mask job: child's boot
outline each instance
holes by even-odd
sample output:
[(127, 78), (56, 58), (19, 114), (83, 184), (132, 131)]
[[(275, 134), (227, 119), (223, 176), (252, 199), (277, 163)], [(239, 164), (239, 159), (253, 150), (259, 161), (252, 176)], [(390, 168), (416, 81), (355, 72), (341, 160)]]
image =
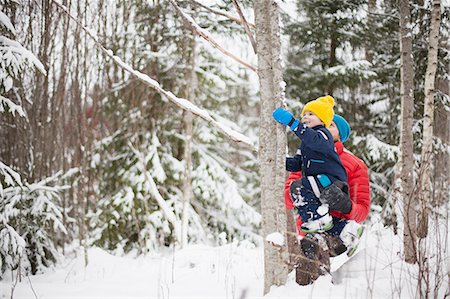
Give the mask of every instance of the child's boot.
[(347, 255), (350, 257), (355, 253), (357, 249), (364, 231), (364, 227), (360, 224), (355, 221), (349, 221), (345, 226), (339, 236), (342, 241), (347, 248)]
[(303, 232), (310, 233), (323, 232), (329, 230), (333, 227), (333, 220), (330, 214), (328, 213), (326, 214), (320, 218), (315, 220), (311, 220), (307, 222), (302, 224), (300, 230)]

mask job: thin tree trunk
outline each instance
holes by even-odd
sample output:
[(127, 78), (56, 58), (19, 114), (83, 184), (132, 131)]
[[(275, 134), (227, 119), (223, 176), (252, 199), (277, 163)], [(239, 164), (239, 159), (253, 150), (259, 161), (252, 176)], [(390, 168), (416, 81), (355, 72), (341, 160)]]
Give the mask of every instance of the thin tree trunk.
[[(63, 36), (61, 54), (60, 73), (56, 89), (56, 93), (54, 99), (54, 114), (52, 117), (53, 121), (54, 147), (57, 154), (56, 165), (57, 169), (62, 169), (64, 173), (69, 169), (65, 169), (64, 156), (64, 129), (65, 119), (63, 114), (64, 112), (64, 102), (66, 99), (66, 85), (67, 75), (68, 55), (67, 42), (68, 38), (69, 20), (68, 15), (62, 16), (63, 32)], [(63, 210), (62, 219), (64, 227), (68, 227), (66, 210), (67, 206), (66, 196), (64, 193), (61, 197)], [(61, 237), (63, 248), (63, 254), (65, 250), (64, 246), (67, 237), (64, 233)], [(70, 2), (67, 6), (67, 0), (63, 0), (63, 5), (70, 7)]]
[[(450, 191), (450, 178), (449, 174), (450, 164), (450, 156), (447, 149), (450, 144), (450, 111), (446, 110), (443, 101), (439, 100), (434, 111), (434, 136), (438, 139), (435, 160), (434, 158), (433, 188), (431, 205), (432, 209), (429, 218), (433, 229), (436, 227), (437, 234), (432, 233), (440, 240), (430, 240), (436, 244), (440, 248), (436, 256), (436, 264), (440, 266), (435, 268), (435, 277), (440, 277), (447, 286), (446, 290), (447, 298), (450, 294), (450, 264), (447, 263), (447, 268), (440, 265), (445, 265), (445, 260), (448, 259), (449, 253), (448, 243), (449, 229), (448, 223), (449, 217), (449, 200), (448, 195)], [(450, 79), (446, 76), (439, 76), (437, 82), (437, 88), (442, 95), (450, 96)], [(444, 40), (442, 47), (450, 51), (450, 40)], [(446, 74), (450, 74), (450, 63), (448, 63), (445, 69)], [(435, 294), (438, 294), (438, 284), (435, 287)], [(438, 212), (443, 210), (443, 215)], [(430, 238), (432, 234), (427, 237)]]
[[(33, 140), (33, 162), (32, 169), (30, 173), (31, 177), (30, 176), (31, 181), (36, 181), (45, 177), (49, 174), (47, 167), (48, 163), (46, 149), (47, 140), (46, 139), (46, 130), (48, 125), (47, 121), (49, 96), (49, 80), (47, 75), (42, 74), (36, 70), (36, 79), (35, 83), (36, 87), (33, 93), (33, 99), (32, 114), (30, 114), (30, 121), (32, 126)], [(41, 29), (43, 33), (39, 47), (39, 58), (48, 73), (49, 67), (49, 54), (51, 29), (52, 7), (49, 2), (49, 0), (43, 0), (41, 4), (42, 6), (42, 16), (43, 28)]]
[[(192, 149), (193, 127), (193, 114), (186, 110), (183, 114), (184, 131), (185, 135), (184, 150), (185, 173), (183, 183), (183, 207), (181, 229), (181, 248), (186, 247), (188, 243), (188, 219), (191, 202), (193, 197), (192, 180)], [(194, 99), (194, 95), (196, 87), (195, 60), (195, 39), (194, 34), (191, 30), (187, 29), (185, 40), (185, 46), (184, 48), (186, 71), (185, 79), (187, 83), (184, 88), (184, 97)]]
[[(330, 38), (330, 48), (329, 59), (329, 63), (328, 68), (335, 66), (337, 63), (336, 51), (338, 46), (339, 40), (338, 42), (337, 36), (337, 32), (333, 31), (332, 32)], [(332, 95), (335, 89), (335, 85), (336, 84), (332, 83), (327, 86), (327, 93), (331, 95)]]
[(432, 194), (432, 167), (434, 158), (433, 149), (433, 134), (434, 112), (434, 106), (435, 84), (438, 58), (437, 58), (439, 43), (440, 13), (441, 15), (440, 0), (433, 0), (431, 24), (429, 39), (428, 61), (425, 79), (425, 95), (423, 123), (423, 142), (421, 156), (420, 183), (421, 188), (419, 195), (421, 206), (421, 213), (417, 233), (420, 238), (425, 238), (428, 231), (428, 207)]
[(400, 199), (403, 203), (404, 247), (405, 261), (409, 263), (416, 263), (416, 239), (415, 235), (416, 225), (416, 212), (414, 208), (416, 204), (413, 200), (412, 192), (414, 183), (413, 170), (414, 161), (413, 152), (413, 132), (412, 128), (413, 124), (414, 88), (414, 67), (412, 53), (412, 45), (411, 18), (409, 5), (409, 1), (405, 0), (399, 0), (400, 34), (401, 64), (401, 121), (400, 144), (400, 174), (401, 188)]
[[(272, 118), (272, 112), (280, 102), (281, 71), (280, 58), (280, 48), (278, 14), (278, 7), (274, 1), (258, 0), (254, 4), (258, 61), (258, 74), (260, 83), (261, 105), (260, 124), (259, 153), (261, 192), (262, 226), (263, 238), (271, 233), (278, 232), (284, 233), (286, 229), (286, 217), (283, 196), (284, 177), (285, 173), (284, 166), (286, 143), (281, 144), (286, 130), (274, 122)], [(286, 245), (279, 249), (265, 242), (264, 249), (264, 263), (265, 267), (264, 294), (268, 293), (272, 285), (281, 285), (286, 283), (288, 271), (288, 254)]]
[[(376, 0), (368, 0), (368, 23), (369, 33), (370, 33), (374, 32), (375, 26), (375, 19), (373, 13), (375, 12), (376, 4)], [(371, 63), (373, 62), (373, 57), (374, 53), (373, 48), (371, 44), (372, 39), (368, 38), (366, 43), (365, 44), (365, 52), (366, 60)]]

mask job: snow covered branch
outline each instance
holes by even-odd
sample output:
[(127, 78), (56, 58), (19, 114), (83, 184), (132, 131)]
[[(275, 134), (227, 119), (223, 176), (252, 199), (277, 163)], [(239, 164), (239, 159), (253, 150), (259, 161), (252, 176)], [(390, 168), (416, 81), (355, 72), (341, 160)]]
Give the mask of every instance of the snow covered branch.
[(70, 14), (67, 8), (55, 0), (52, 1), (73, 20), (93, 39), (97, 46), (121, 68), (125, 70), (144, 83), (168, 98), (172, 102), (184, 110), (189, 111), (205, 120), (211, 124), (230, 139), (238, 143), (241, 143), (247, 146), (252, 150), (256, 152), (257, 150), (251, 141), (250, 138), (240, 133), (217, 121), (205, 110), (195, 105), (189, 100), (177, 97), (172, 92), (164, 90), (157, 81), (149, 77), (148, 75), (133, 69), (130, 65), (126, 63), (119, 57), (114, 55), (113, 51), (104, 47), (99, 41), (95, 33), (81, 23), (77, 18)]
[(202, 28), (189, 16), (184, 13), (181, 9), (175, 2), (174, 0), (169, 0), (172, 5), (174, 6), (176, 10), (180, 15), (192, 28), (197, 33), (216, 48), (226, 55), (232, 58), (241, 64), (250, 69), (256, 73), (256, 67), (253, 66), (239, 58), (233, 54), (222, 48), (212, 37), (209, 32)]
[(169, 206), (166, 201), (161, 195), (152, 176), (151, 176), (149, 172), (146, 168), (146, 164), (145, 160), (139, 152), (135, 148), (129, 141), (128, 146), (134, 153), (139, 160), (141, 165), (142, 169), (141, 169), (144, 174), (146, 179), (149, 184), (151, 193), (156, 200), (167, 220), (173, 225), (174, 229), (174, 233), (177, 239), (177, 241), (181, 242), (181, 223)]

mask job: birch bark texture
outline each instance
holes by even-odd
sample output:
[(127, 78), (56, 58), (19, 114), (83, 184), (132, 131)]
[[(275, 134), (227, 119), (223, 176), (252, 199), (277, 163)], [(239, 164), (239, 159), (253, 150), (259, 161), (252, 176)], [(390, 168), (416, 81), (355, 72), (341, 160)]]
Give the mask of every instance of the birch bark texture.
[(435, 86), (438, 57), (440, 18), (441, 13), (440, 0), (434, 0), (432, 6), (432, 12), (431, 25), (428, 43), (428, 59), (425, 79), (424, 90), (425, 98), (424, 103), (423, 126), (423, 141), (421, 153), (420, 180), (420, 190), (419, 195), (421, 206), (421, 215), (417, 231), (420, 238), (426, 238), (428, 230), (428, 211), (430, 200), (433, 196), (432, 191), (432, 167), (434, 159), (433, 147), (434, 125), (434, 106)]
[(414, 167), (413, 146), (413, 131), (414, 83), (414, 65), (412, 53), (412, 33), (411, 14), (408, 0), (399, 0), (400, 37), (401, 65), (400, 69), (401, 79), (401, 120), (400, 143), (400, 159), (399, 163), (400, 171), (401, 190), (399, 199), (403, 202), (404, 246), (404, 257), (406, 262), (411, 263), (416, 263), (416, 246), (415, 242), (416, 220), (415, 204), (412, 195), (414, 180), (413, 171)]
[[(280, 53), (280, 30), (278, 14), (278, 7), (275, 1), (257, 0), (254, 5), (258, 64), (258, 71), (261, 101), (259, 147), (259, 156), (261, 191), (262, 231), (264, 239), (269, 233), (279, 232), (284, 234), (286, 241), (286, 214), (283, 197), (283, 190), (285, 175), (286, 133), (285, 128), (275, 122), (272, 118), (272, 112), (280, 104), (283, 97), (283, 87)], [(281, 285), (286, 283), (288, 271), (288, 255), (287, 246), (277, 248), (265, 242), (264, 249), (264, 265), (265, 269), (264, 288), (264, 294), (268, 293), (272, 285)]]
[[(181, 248), (185, 248), (188, 244), (188, 235), (189, 213), (193, 196), (192, 177), (193, 164), (192, 160), (193, 124), (194, 120), (192, 112), (188, 111), (183, 111), (183, 121), (184, 127), (183, 131), (185, 136), (184, 145), (184, 152), (183, 157), (185, 168), (183, 182), (183, 208), (181, 224)], [(196, 45), (194, 33), (190, 28), (184, 28), (183, 47), (184, 50), (183, 55), (184, 64), (186, 67), (184, 71), (185, 73), (186, 84), (184, 84), (182, 93), (184, 98), (195, 100), (195, 92), (197, 88), (197, 79), (195, 71), (195, 49)], [(195, 6), (191, 7), (195, 12)]]

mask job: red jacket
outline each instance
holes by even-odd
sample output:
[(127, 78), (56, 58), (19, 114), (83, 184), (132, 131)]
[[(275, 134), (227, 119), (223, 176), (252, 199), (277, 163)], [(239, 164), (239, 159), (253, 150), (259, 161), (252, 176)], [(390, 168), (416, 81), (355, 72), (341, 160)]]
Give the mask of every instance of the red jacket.
[[(364, 162), (345, 149), (342, 143), (339, 140), (335, 145), (336, 150), (348, 175), (348, 182), (350, 194), (350, 198), (352, 202), (352, 210), (347, 215), (337, 211), (331, 211), (331, 215), (340, 218), (362, 222), (367, 218), (370, 207), (370, 185), (369, 181), (368, 170)], [(286, 182), (284, 192), (285, 203), (287, 208), (290, 209), (294, 208), (294, 207), (290, 193), (290, 186), (293, 181), (301, 178), (301, 172), (291, 172)], [(298, 216), (297, 223), (297, 227), (300, 227), (302, 222)]]

